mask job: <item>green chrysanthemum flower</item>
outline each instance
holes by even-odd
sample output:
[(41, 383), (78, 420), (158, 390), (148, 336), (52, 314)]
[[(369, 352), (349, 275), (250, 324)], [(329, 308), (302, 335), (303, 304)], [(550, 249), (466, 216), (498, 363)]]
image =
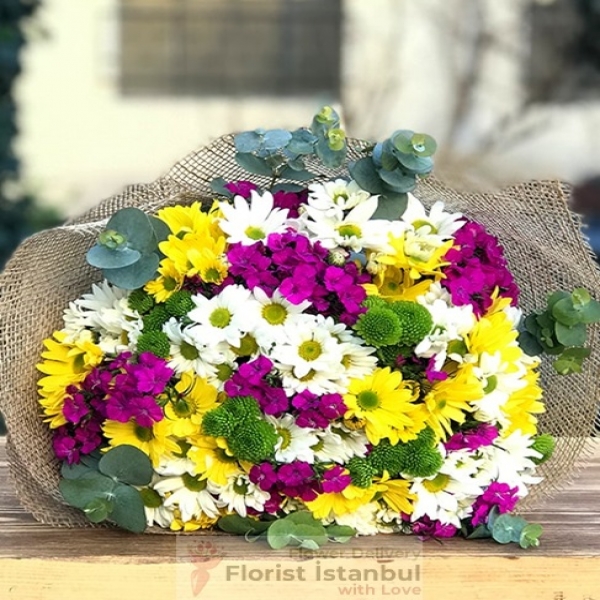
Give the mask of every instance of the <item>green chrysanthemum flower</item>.
[(381, 307), (373, 307), (360, 316), (354, 327), (360, 336), (364, 339), (367, 344), (378, 347), (392, 345), (398, 343), (402, 335), (402, 329), (399, 319), (392, 311), (387, 308)]
[(372, 484), (372, 479), (375, 474), (375, 470), (367, 459), (358, 457), (352, 457), (345, 466), (346, 466), (352, 479), (352, 484), (361, 488), (369, 488)]
[(133, 291), (132, 291), (128, 299), (128, 304), (131, 309), (137, 311), (140, 315), (144, 314), (148, 312), (153, 308), (154, 304), (154, 300), (152, 296), (147, 293), (142, 289), (138, 289)]
[(202, 423), (202, 430), (203, 434), (215, 437), (227, 437), (231, 435), (240, 421), (230, 412), (223, 407), (225, 406), (219, 406), (219, 407), (209, 411), (203, 416)]
[(542, 434), (536, 437), (531, 447), (542, 455), (542, 458), (532, 458), (532, 461), (536, 464), (541, 464), (547, 461), (552, 456), (556, 446), (556, 440), (552, 435), (545, 433), (547, 434)]
[(170, 342), (167, 336), (163, 332), (157, 331), (148, 331), (142, 333), (139, 337), (137, 343), (137, 353), (150, 352), (159, 357), (165, 359), (169, 357), (170, 351)]
[(443, 464), (443, 458), (438, 449), (420, 441), (415, 441), (404, 444), (402, 460), (401, 472), (406, 475), (413, 477), (429, 477), (437, 473)]
[(186, 315), (195, 308), (195, 306), (190, 292), (185, 290), (175, 291), (165, 302), (166, 309), (170, 316), (181, 317)]
[(418, 344), (431, 330), (433, 326), (433, 320), (429, 311), (424, 307), (416, 302), (404, 301), (397, 301), (390, 304), (389, 307), (398, 318), (402, 329), (402, 334), (399, 343), (413, 346)]
[(383, 307), (384, 308), (390, 304), (385, 300), (378, 296), (371, 295), (366, 297), (362, 304), (362, 305), (369, 309), (377, 307), (379, 308)]
[(403, 463), (403, 448), (404, 444), (399, 443), (396, 445), (392, 445), (389, 440), (386, 438), (381, 440), (379, 444), (375, 445), (368, 457), (368, 461), (377, 475), (382, 475), (385, 470), (392, 478), (400, 473)]
[(233, 454), (237, 459), (257, 463), (272, 457), (278, 437), (276, 430), (271, 424), (259, 419), (248, 421), (236, 428), (232, 435), (227, 438), (229, 448)]
[(261, 414), (260, 408), (255, 398), (248, 396), (235, 396), (227, 399), (221, 406), (226, 412), (230, 414), (237, 424), (241, 423), (247, 420), (258, 418)]
[(156, 305), (150, 312), (143, 317), (143, 328), (144, 332), (159, 331), (161, 330), (163, 325), (171, 318), (169, 313), (164, 305)]

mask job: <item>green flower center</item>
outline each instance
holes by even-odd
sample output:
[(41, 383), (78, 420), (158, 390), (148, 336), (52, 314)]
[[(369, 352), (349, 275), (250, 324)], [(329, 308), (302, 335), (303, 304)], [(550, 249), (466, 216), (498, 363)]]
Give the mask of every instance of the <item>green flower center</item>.
[(320, 452), (324, 447), (324, 441), (323, 439), (319, 439), (319, 440), (315, 445), (311, 446), (311, 449), (315, 452)]
[(398, 291), (399, 287), (399, 283), (392, 281), (387, 281), (382, 287), (383, 290), (392, 293), (392, 294)]
[(217, 366), (217, 378), (221, 381), (226, 381), (233, 375), (233, 368), (229, 364), (223, 363)]
[(142, 442), (148, 442), (154, 439), (154, 434), (152, 428), (143, 427), (137, 424), (134, 427), (134, 433), (137, 438)]
[(442, 410), (446, 407), (447, 403), (447, 401), (443, 399), (442, 399), (438, 401), (436, 405), (437, 409), (441, 411)]
[(344, 238), (359, 237), (363, 234), (361, 228), (354, 224), (341, 224), (337, 229), (339, 234)]
[(187, 418), (196, 412), (194, 403), (183, 398), (178, 398), (172, 405), (173, 410), (176, 416), (180, 418)]
[(199, 356), (199, 352), (197, 348), (191, 344), (187, 342), (183, 341), (181, 344), (180, 349), (181, 355), (187, 360), (196, 360)]
[(368, 411), (374, 410), (380, 406), (380, 400), (378, 394), (371, 390), (365, 390), (360, 392), (357, 396), (357, 402), (361, 409)]
[(253, 240), (257, 241), (265, 239), (266, 235), (264, 231), (260, 228), (255, 226), (249, 226), (244, 232), (247, 237)]
[(262, 310), (262, 316), (269, 324), (274, 325), (280, 325), (285, 322), (287, 317), (288, 313), (286, 308), (280, 304), (275, 303), (271, 303), (264, 306)]
[(191, 491), (195, 492), (199, 492), (205, 490), (207, 486), (207, 480), (201, 480), (199, 476), (193, 476), (185, 472), (182, 476), (182, 480), (186, 488)]
[(298, 354), (303, 360), (308, 361), (313, 361), (320, 357), (322, 353), (322, 348), (321, 344), (317, 341), (313, 340), (309, 340), (304, 342), (299, 346), (298, 350)]
[(248, 334), (241, 338), (240, 345), (239, 347), (231, 347), (235, 354), (242, 357), (247, 356), (252, 356), (258, 349), (258, 345), (255, 339), (252, 335)]
[(159, 508), (162, 504), (162, 499), (160, 495), (153, 489), (149, 488), (144, 488), (139, 490), (142, 500), (145, 506), (149, 508)]
[(165, 277), (163, 283), (163, 285), (166, 291), (174, 291), (177, 287), (177, 283), (175, 279), (171, 277)]
[(337, 204), (340, 199), (345, 201), (350, 197), (346, 191), (342, 191), (334, 194), (333, 201)]
[(284, 428), (277, 428), (277, 433), (282, 439), (280, 449), (284, 450), (290, 446), (292, 438), (290, 431)]
[(210, 283), (221, 283), (222, 277), (217, 268), (211, 267), (206, 270), (203, 275), (204, 281)]
[(448, 484), (450, 480), (449, 474), (438, 473), (435, 478), (431, 480), (427, 480), (423, 481), (423, 485), (425, 489), (432, 493), (436, 493), (443, 490)]
[(246, 495), (248, 491), (249, 487), (246, 482), (242, 481), (237, 481), (236, 479), (236, 481), (233, 485), (233, 489), (236, 494), (242, 495)]
[(432, 225), (429, 221), (423, 220), (417, 220), (413, 222), (413, 226), (415, 230), (417, 230), (422, 227), (424, 226), (428, 226), (430, 230), (430, 234), (437, 234), (438, 232), (437, 228)]
[(214, 452), (218, 462), (225, 463), (232, 463), (237, 461), (236, 457), (229, 455), (224, 449), (220, 448), (215, 448)]
[(221, 307), (214, 310), (211, 314), (209, 318), (209, 322), (216, 328), (224, 328), (228, 326), (231, 321), (232, 316), (230, 312), (227, 308)]

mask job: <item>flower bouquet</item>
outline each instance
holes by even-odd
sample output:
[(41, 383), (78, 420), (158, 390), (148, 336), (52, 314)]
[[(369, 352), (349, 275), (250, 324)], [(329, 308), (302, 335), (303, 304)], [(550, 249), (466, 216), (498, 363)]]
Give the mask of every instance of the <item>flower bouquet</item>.
[(598, 357), (590, 350), (599, 335), (592, 324), (600, 318), (598, 275), (558, 184), (537, 182), (487, 196), (454, 192), (429, 177), (436, 145), (431, 137), (402, 129), (377, 145), (344, 138), (336, 112), (326, 106), (306, 129), (258, 130), (224, 138), (185, 159), (154, 185), (133, 187), (66, 226), (31, 238), (19, 250), (3, 275), (1, 403), (9, 428), (8, 453), (22, 503), (44, 522), (74, 526), (107, 521), (134, 532), (162, 529), (176, 531), (217, 530), (265, 537), (274, 549), (293, 544), (309, 548), (359, 535), (402, 532), (427, 537), (488, 537), (525, 546), (537, 546), (541, 528), (511, 513), (527, 501), (557, 488), (567, 479), (593, 425), (598, 387), (593, 375), (580, 374), (584, 358), (597, 367)]

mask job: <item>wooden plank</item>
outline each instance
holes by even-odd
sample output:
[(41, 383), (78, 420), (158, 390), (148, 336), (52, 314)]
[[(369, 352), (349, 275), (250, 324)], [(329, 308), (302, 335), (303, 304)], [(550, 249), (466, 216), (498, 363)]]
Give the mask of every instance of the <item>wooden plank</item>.
[[(600, 598), (600, 443), (596, 442), (594, 457), (571, 486), (543, 507), (526, 514), (529, 520), (541, 523), (545, 528), (542, 547), (532, 551), (481, 541), (449, 540), (442, 544), (432, 541), (423, 543), (411, 537), (383, 535), (352, 540), (348, 545), (331, 545), (314, 554), (296, 549), (275, 552), (260, 543), (249, 544), (238, 538), (213, 534), (200, 536), (134, 535), (111, 529), (75, 529), (53, 528), (39, 524), (20, 507), (8, 478), (4, 442), (0, 438), (0, 598), (63, 598), (130, 597), (195, 598), (193, 583), (198, 587), (204, 582), (200, 595), (210, 599), (243, 592), (245, 599), (280, 593), (290, 600), (307, 596), (398, 597), (447, 598), (459, 593), (461, 598), (504, 599)], [(267, 571), (296, 573), (298, 568), (304, 568), (305, 579), (293, 581), (255, 581), (242, 578), (242, 571), (264, 579)], [(379, 576), (377, 581), (347, 581), (343, 579), (353, 568), (360, 577)], [(334, 577), (330, 580), (318, 579), (317, 566), (324, 573), (327, 568)], [(207, 562), (206, 549), (213, 549), (217, 558)], [(392, 577), (390, 570), (397, 572), (394, 580), (382, 582), (381, 577)], [(398, 580), (400, 571), (407, 581)]]

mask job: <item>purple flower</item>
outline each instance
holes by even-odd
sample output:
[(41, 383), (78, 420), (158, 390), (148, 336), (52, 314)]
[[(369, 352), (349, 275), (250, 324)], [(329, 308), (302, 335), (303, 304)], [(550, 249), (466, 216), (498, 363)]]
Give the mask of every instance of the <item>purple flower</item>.
[(270, 463), (262, 463), (259, 465), (254, 465), (249, 472), (249, 477), (250, 481), (259, 487), (262, 491), (270, 491), (274, 487), (278, 480), (277, 475), (273, 467)]
[(87, 416), (90, 412), (84, 397), (82, 393), (75, 393), (71, 396), (66, 397), (62, 410), (63, 414), (67, 421), (76, 424), (80, 422), (83, 418)]
[(157, 395), (162, 393), (173, 375), (174, 371), (166, 365), (166, 361), (149, 352), (143, 352), (138, 359), (138, 364), (131, 364), (126, 366), (127, 373), (136, 381), (135, 387), (138, 392), (147, 393)]
[(308, 190), (303, 190), (300, 192), (292, 192), (278, 191), (273, 194), (274, 202), (274, 208), (288, 209), (288, 217), (293, 219), (299, 217), (299, 208), (307, 202), (308, 194)]
[(324, 472), (323, 477), (322, 486), (324, 493), (335, 493), (343, 491), (351, 482), (352, 480), (351, 476), (339, 465), (337, 465), (332, 468)]
[(518, 487), (510, 487), (508, 484), (495, 481), (491, 483), (482, 495), (478, 497), (473, 506), (473, 514), (471, 524), (475, 527), (486, 522), (489, 514), (493, 507), (496, 506), (500, 514), (506, 513), (513, 510), (518, 500)]
[(449, 538), (455, 536), (458, 530), (453, 524), (443, 524), (438, 520), (432, 520), (427, 516), (422, 516), (419, 520), (412, 524), (413, 533), (424, 539), (437, 538)]
[(157, 403), (153, 397), (145, 395), (146, 396), (137, 396), (130, 399), (129, 404), (129, 409), (131, 415), (141, 427), (152, 428), (155, 422), (161, 421), (164, 416), (162, 408)]
[(251, 384), (255, 386), (259, 386), (262, 385), (264, 377), (271, 372), (273, 365), (272, 361), (267, 356), (261, 355), (254, 360), (240, 366), (237, 373)]
[(315, 474), (311, 465), (303, 461), (296, 461), (292, 463), (282, 465), (278, 471), (278, 487), (281, 493), (290, 497), (297, 497), (306, 502), (313, 500), (318, 496), (316, 489), (318, 484), (314, 478)]
[(254, 183), (249, 181), (243, 180), (234, 181), (227, 183), (223, 186), (231, 193), (235, 195), (239, 195), (248, 200), (251, 196), (251, 191), (257, 190), (258, 188)]
[(445, 371), (440, 371), (435, 368), (436, 356), (432, 356), (429, 360), (426, 367), (425, 372), (426, 377), (429, 382), (442, 381), (448, 379), (448, 375)]
[(444, 443), (446, 450), (451, 451), (466, 449), (474, 451), (482, 447), (491, 445), (498, 436), (498, 430), (495, 426), (485, 423), (481, 423), (474, 429), (469, 431), (457, 432)]
[(60, 427), (55, 430), (52, 443), (55, 456), (60, 460), (66, 461), (69, 464), (79, 463), (80, 455), (79, 449), (75, 446), (77, 445), (75, 439), (69, 436), (63, 427)]

